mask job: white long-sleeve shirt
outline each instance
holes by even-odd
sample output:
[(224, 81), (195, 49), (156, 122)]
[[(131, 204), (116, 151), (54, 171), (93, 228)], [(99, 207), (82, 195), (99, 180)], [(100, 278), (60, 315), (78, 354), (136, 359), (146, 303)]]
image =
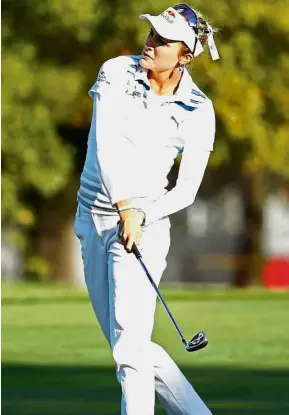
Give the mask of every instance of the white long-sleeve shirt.
[[(94, 101), (92, 121), (88, 141), (87, 154), (77, 201), (94, 211), (105, 214), (117, 214), (114, 203), (131, 198), (134, 206), (143, 209), (146, 215), (146, 225), (180, 210), (193, 203), (203, 177), (214, 142), (215, 128), (215, 115), (211, 100), (206, 97), (193, 82), (188, 72), (184, 71), (177, 93), (171, 96), (159, 96), (152, 91), (147, 77), (147, 71), (139, 65), (140, 56), (122, 56), (105, 62), (99, 72), (97, 80), (89, 92)], [(167, 193), (166, 188), (168, 183), (167, 176), (176, 158), (181, 152), (182, 158), (176, 187)]]

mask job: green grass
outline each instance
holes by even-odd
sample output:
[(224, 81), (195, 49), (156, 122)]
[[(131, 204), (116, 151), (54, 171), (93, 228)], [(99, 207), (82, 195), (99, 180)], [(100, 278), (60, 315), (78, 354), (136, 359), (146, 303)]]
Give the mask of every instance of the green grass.
[[(18, 286), (5, 285), (2, 290), (2, 410), (4, 415), (115, 415), (120, 413), (120, 389), (115, 377), (115, 370), (109, 349), (97, 324), (85, 292), (62, 286), (45, 286), (22, 284)], [(176, 361), (215, 414), (257, 415), (272, 414), (284, 415), (289, 413), (289, 296), (288, 292), (272, 293), (259, 290), (196, 291), (179, 289), (174, 291), (162, 290), (187, 339), (196, 331), (203, 329), (208, 332), (210, 343), (206, 349), (192, 354), (186, 353), (178, 337), (162, 308), (158, 306), (153, 339), (163, 345)], [(157, 405), (156, 415), (164, 414), (161, 407)]]

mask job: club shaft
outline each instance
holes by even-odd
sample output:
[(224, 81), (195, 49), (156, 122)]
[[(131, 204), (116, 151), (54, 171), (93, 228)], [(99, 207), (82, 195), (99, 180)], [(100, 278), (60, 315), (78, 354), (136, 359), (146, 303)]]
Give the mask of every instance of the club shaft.
[(136, 245), (134, 245), (132, 250), (142, 267), (146, 274), (151, 284), (155, 290), (157, 295), (159, 299), (166, 311), (173, 324), (179, 335), (184, 345), (188, 344), (187, 343), (183, 336), (183, 335), (176, 322), (168, 307), (159, 290), (142, 259), (141, 255), (138, 249), (137, 249)]

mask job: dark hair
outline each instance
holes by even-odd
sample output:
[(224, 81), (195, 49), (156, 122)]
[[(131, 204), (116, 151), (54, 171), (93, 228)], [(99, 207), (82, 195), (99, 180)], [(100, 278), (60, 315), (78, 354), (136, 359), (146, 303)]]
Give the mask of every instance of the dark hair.
[[(200, 41), (203, 47), (207, 44), (208, 38), (210, 31), (208, 22), (205, 21), (201, 13), (197, 11), (194, 9), (195, 12), (198, 18), (197, 27), (198, 38)], [(191, 51), (187, 46), (185, 43), (182, 52), (182, 54), (190, 53)], [(219, 30), (211, 26), (213, 32), (217, 32)], [(181, 15), (181, 9), (179, 12)]]
[(208, 24), (203, 18), (198, 16), (198, 37), (203, 47), (204, 46), (207, 44), (208, 36), (210, 32), (209, 27), (208, 29)]

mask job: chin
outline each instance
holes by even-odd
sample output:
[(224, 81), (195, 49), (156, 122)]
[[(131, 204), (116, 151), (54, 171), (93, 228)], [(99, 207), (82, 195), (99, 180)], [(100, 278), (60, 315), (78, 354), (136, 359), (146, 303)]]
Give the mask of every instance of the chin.
[(140, 66), (141, 66), (145, 69), (152, 69), (153, 67), (153, 62), (149, 62), (146, 58), (142, 57), (139, 62)]

